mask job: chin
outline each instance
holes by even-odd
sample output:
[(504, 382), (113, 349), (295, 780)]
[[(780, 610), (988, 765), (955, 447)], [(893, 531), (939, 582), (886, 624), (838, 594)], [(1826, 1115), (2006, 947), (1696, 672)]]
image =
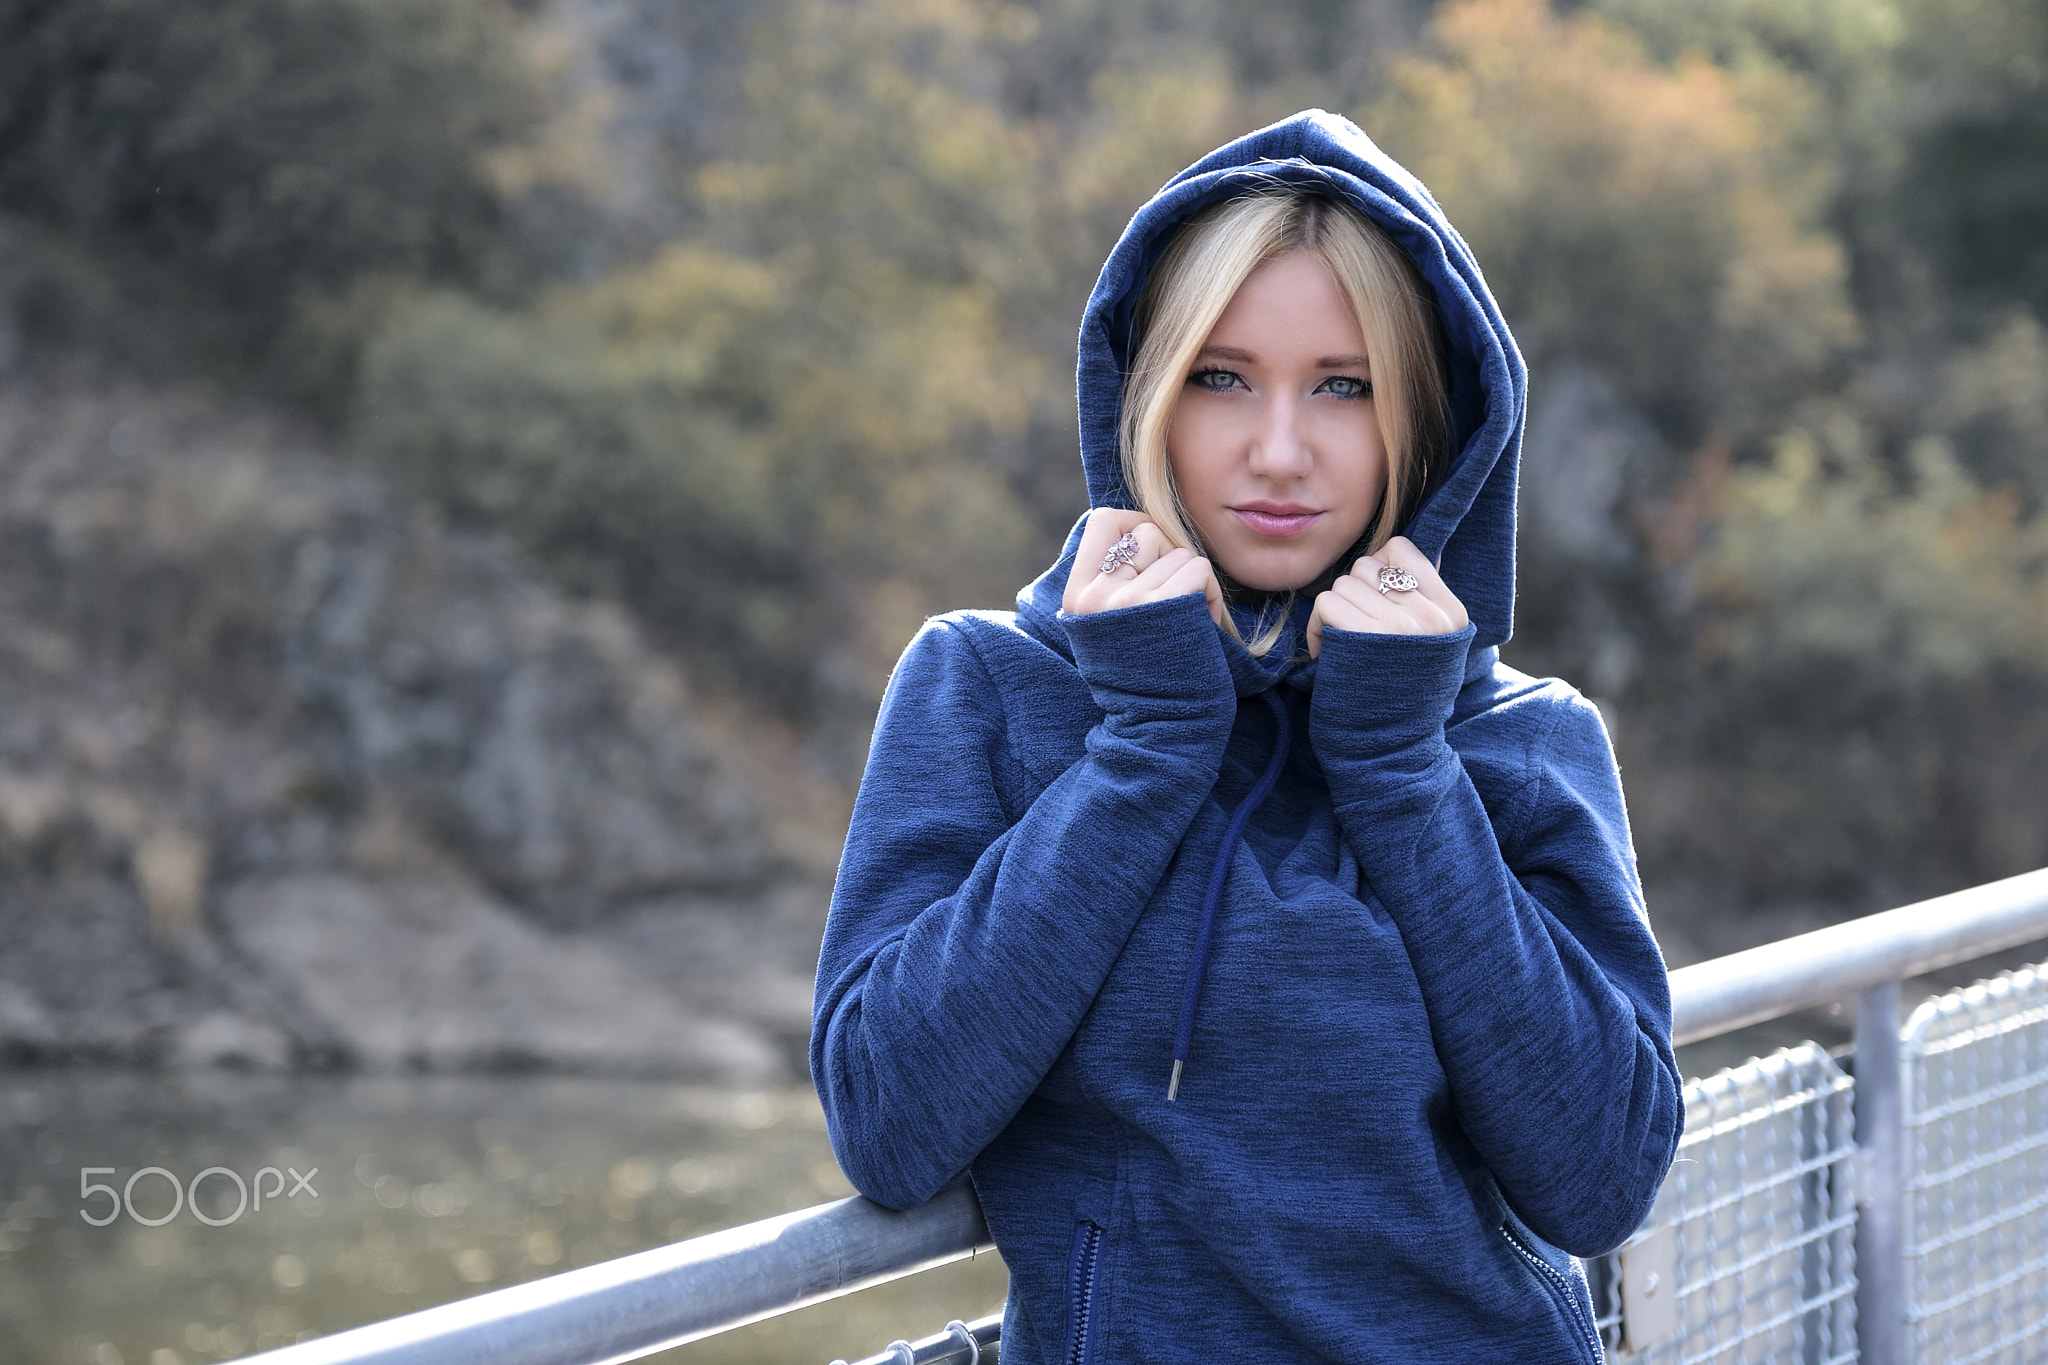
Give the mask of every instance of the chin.
[(1294, 563), (1279, 564), (1269, 560), (1244, 566), (1244, 571), (1240, 572), (1226, 564), (1225, 569), (1236, 582), (1244, 587), (1258, 592), (1273, 593), (1301, 589), (1313, 584), (1323, 571), (1322, 564), (1310, 568)]

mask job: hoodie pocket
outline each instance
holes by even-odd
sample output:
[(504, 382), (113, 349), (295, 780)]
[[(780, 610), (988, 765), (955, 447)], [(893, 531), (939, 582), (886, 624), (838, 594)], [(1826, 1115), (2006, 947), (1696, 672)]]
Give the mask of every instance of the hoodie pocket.
[(1510, 1216), (1499, 1225), (1499, 1232), (1516, 1256), (1530, 1267), (1572, 1329), (1590, 1365), (1600, 1365), (1604, 1358), (1603, 1350), (1589, 1309), (1571, 1278), (1538, 1252), (1518, 1230), (1516, 1221)]
[(1096, 1327), (1098, 1279), (1104, 1229), (1094, 1221), (1082, 1220), (1076, 1223), (1068, 1270), (1068, 1325), (1067, 1348), (1062, 1358), (1066, 1365), (1092, 1365)]

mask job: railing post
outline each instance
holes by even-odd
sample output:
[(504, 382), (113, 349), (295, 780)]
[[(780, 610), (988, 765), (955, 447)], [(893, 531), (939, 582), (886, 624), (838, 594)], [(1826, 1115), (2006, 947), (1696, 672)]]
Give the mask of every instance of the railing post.
[(1890, 981), (1866, 989), (1859, 997), (1855, 1042), (1854, 1133), (1861, 1157), (1859, 1208), (1855, 1242), (1857, 1280), (1856, 1312), (1859, 1358), (1863, 1365), (1905, 1365), (1905, 1274), (1902, 1139), (1903, 1133), (1903, 1065), (1900, 1035), (1900, 982)]

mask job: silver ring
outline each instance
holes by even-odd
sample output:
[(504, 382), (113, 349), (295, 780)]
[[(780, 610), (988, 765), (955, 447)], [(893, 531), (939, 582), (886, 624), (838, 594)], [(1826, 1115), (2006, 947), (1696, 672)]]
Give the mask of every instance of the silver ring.
[(1411, 573), (1394, 565), (1387, 565), (1380, 568), (1377, 578), (1377, 587), (1383, 596), (1393, 592), (1407, 592), (1415, 590), (1419, 585), (1419, 580)]
[(1113, 544), (1103, 558), (1100, 567), (1102, 573), (1107, 574), (1133, 562), (1140, 552), (1140, 546), (1134, 534), (1126, 532)]

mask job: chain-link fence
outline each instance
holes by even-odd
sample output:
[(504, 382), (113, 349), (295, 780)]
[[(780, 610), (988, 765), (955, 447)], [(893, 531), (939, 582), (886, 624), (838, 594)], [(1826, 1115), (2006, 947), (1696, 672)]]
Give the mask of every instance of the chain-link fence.
[[(1818, 1047), (1809, 1043), (1687, 1085), (1687, 1129), (1671, 1174), (1646, 1225), (1620, 1251), (1588, 1265), (1603, 1342), (1616, 1365), (1788, 1362), (1816, 1365), (1856, 1359), (1852, 1102), (1854, 1082)], [(1904, 1098), (1901, 1190), (1904, 1228), (1906, 1359), (1926, 1365), (2011, 1365), (2048, 1360), (2048, 968), (2028, 967), (1927, 1001), (1903, 1027)]]
[(1905, 1026), (1904, 1197), (1908, 1359), (1944, 1365), (1975, 1365), (1979, 1362), (2038, 1362), (2048, 1358), (2048, 970), (2030, 967), (1924, 1003)]
[(1673, 1169), (1644, 1227), (1622, 1251), (1592, 1264), (1598, 1322), (1611, 1356), (1645, 1365), (1692, 1365), (1696, 1362), (1808, 1362), (1819, 1365), (1855, 1359), (1851, 1080), (1820, 1047), (1808, 1043), (1686, 1085), (1686, 1128)]

